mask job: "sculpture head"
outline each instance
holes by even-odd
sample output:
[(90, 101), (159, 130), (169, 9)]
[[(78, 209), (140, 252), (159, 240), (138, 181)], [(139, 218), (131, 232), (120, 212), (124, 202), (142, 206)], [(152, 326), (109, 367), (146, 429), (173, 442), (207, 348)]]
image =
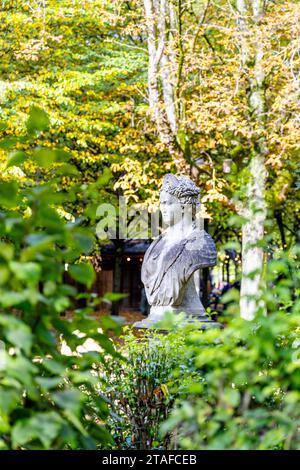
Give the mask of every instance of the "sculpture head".
[(183, 216), (191, 218), (191, 221), (195, 220), (196, 212), (200, 204), (199, 198), (200, 190), (192, 180), (185, 176), (176, 176), (172, 174), (167, 174), (164, 179), (160, 192), (160, 209), (162, 214), (163, 222), (168, 225), (172, 225), (181, 220)]

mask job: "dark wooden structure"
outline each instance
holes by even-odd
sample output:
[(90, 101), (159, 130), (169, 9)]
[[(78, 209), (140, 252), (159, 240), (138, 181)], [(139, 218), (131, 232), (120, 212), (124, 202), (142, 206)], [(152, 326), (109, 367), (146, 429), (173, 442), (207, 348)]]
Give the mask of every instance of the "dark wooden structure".
[(140, 310), (142, 282), (141, 281), (141, 268), (144, 255), (152, 240), (115, 240), (104, 246), (101, 251), (101, 269), (97, 274), (97, 278), (93, 290), (102, 296), (107, 292), (119, 292), (128, 295), (122, 301), (114, 304), (113, 309), (114, 314), (118, 313), (119, 308), (130, 310)]

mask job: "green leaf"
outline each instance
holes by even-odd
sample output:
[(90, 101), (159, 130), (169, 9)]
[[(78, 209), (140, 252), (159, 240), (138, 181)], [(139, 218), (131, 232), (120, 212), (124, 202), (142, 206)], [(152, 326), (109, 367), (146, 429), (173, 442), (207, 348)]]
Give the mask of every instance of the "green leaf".
[(5, 131), (8, 127), (8, 126), (7, 122), (3, 121), (0, 121), (0, 132), (1, 132)]
[(110, 180), (111, 180), (113, 175), (112, 174), (111, 170), (109, 168), (105, 167), (103, 172), (101, 176), (98, 178), (96, 184), (95, 182), (96, 187), (102, 187), (108, 184)]
[(283, 260), (271, 260), (268, 264), (268, 269), (272, 274), (277, 273), (279, 274), (280, 273), (288, 274), (289, 271), (287, 263)]
[(55, 175), (70, 176), (79, 176), (80, 174), (80, 173), (77, 168), (73, 165), (69, 163), (64, 163), (62, 164), (56, 168)]
[(56, 298), (54, 302), (54, 307), (57, 312), (64, 312), (70, 305), (70, 301), (67, 297), (61, 296), (60, 296)]
[(37, 366), (33, 362), (22, 355), (17, 355), (15, 356), (9, 356), (7, 365), (6, 370), (7, 376), (16, 379), (16, 382), (18, 389), (19, 387), (18, 383), (26, 387), (28, 395), (33, 387), (33, 376), (37, 371)]
[(62, 377), (36, 377), (36, 381), (41, 387), (42, 388), (48, 390), (50, 389), (55, 388), (62, 383), (63, 379)]
[(41, 265), (38, 264), (33, 262), (22, 263), (14, 261), (9, 262), (9, 266), (16, 278), (22, 281), (33, 284), (38, 282), (40, 278), (41, 274)]
[(128, 297), (128, 294), (120, 293), (108, 292), (104, 294), (103, 299), (104, 300), (111, 302), (120, 300), (124, 298)]
[(0, 255), (4, 260), (8, 261), (12, 259), (14, 254), (14, 247), (13, 245), (8, 243), (0, 242)]
[(16, 151), (9, 156), (8, 161), (6, 167), (8, 168), (14, 166), (19, 166), (26, 161), (28, 157), (27, 156), (25, 152), (21, 151)]
[(85, 263), (80, 263), (69, 266), (69, 272), (72, 278), (77, 281), (86, 285), (90, 288), (91, 286), (95, 280), (95, 273), (93, 268), (91, 264)]
[(237, 407), (239, 405), (240, 401), (240, 394), (238, 390), (233, 388), (228, 388), (224, 390), (224, 400), (228, 403), (233, 407)]
[(0, 414), (3, 413), (7, 414), (9, 413), (17, 406), (21, 399), (21, 394), (19, 393), (15, 390), (13, 388), (5, 390), (6, 389), (1, 388), (0, 395)]
[(1, 434), (9, 433), (10, 429), (9, 419), (8, 416), (2, 413), (1, 414), (1, 409), (0, 411), (0, 430)]
[(19, 202), (18, 193), (18, 184), (15, 182), (1, 182), (0, 185), (0, 205), (6, 208), (12, 208), (17, 206)]
[(55, 209), (50, 207), (44, 206), (42, 206), (37, 215), (37, 219), (38, 223), (45, 227), (47, 227), (50, 233), (52, 229), (58, 231), (63, 230), (64, 224), (61, 218)]
[(65, 409), (64, 411), (64, 415), (68, 420), (80, 433), (86, 437), (88, 437), (88, 433), (87, 432), (84, 428), (80, 420), (73, 412), (68, 409)]
[(56, 412), (47, 412), (45, 413), (37, 413), (31, 418), (19, 420), (13, 428), (12, 433), (12, 445), (14, 449), (36, 440), (40, 441), (45, 449), (49, 450), (53, 441), (58, 435), (62, 425), (62, 419)]
[(44, 234), (38, 235), (33, 234), (33, 235), (28, 237), (27, 240), (30, 246), (29, 246), (22, 250), (21, 255), (21, 260), (25, 262), (35, 258), (35, 256), (40, 257), (41, 253), (50, 249), (52, 249), (55, 238), (54, 236)]
[(86, 231), (81, 230), (77, 230), (74, 234), (74, 240), (77, 242), (81, 249), (84, 254), (89, 254), (93, 248), (94, 241), (94, 237), (89, 233)]
[(46, 147), (43, 148), (37, 148), (33, 153), (33, 158), (39, 166), (47, 168), (51, 166), (52, 164), (57, 163), (61, 163), (63, 164), (56, 169), (56, 174), (78, 175), (78, 171), (75, 166), (70, 164), (66, 163), (69, 159), (71, 155), (63, 150), (59, 149), (53, 149)]
[(74, 415), (79, 415), (81, 409), (82, 403), (85, 398), (82, 393), (78, 390), (65, 390), (53, 393), (51, 396), (55, 403), (64, 410), (69, 412)]
[(116, 352), (113, 342), (105, 335), (103, 334), (94, 334), (93, 337), (94, 340), (107, 352), (113, 355), (117, 353)]
[(226, 303), (233, 302), (238, 302), (240, 294), (238, 290), (234, 288), (233, 288), (229, 290), (221, 297), (221, 301), (226, 304)]
[(14, 306), (16, 306), (23, 302), (26, 298), (25, 294), (20, 292), (8, 291), (6, 291), (1, 293), (0, 299), (0, 303), (3, 308)]
[[(100, 323), (101, 323), (101, 327), (105, 330), (110, 330), (114, 331), (117, 335), (120, 333), (122, 328), (121, 325), (123, 319), (120, 317), (116, 319), (112, 318), (111, 316), (105, 315), (106, 316), (101, 316)], [(120, 322), (119, 320), (120, 320), (122, 321)]]
[(33, 153), (33, 158), (39, 166), (47, 168), (56, 162), (56, 155), (55, 151), (49, 148), (40, 148)]
[(1, 314), (0, 319), (0, 323), (4, 328), (4, 334), (8, 341), (12, 344), (24, 350), (26, 354), (29, 354), (31, 349), (33, 337), (29, 326), (17, 318), (13, 317), (13, 316)]
[(2, 285), (6, 284), (10, 277), (10, 273), (7, 267), (5, 266), (0, 265), (0, 285)]
[(228, 219), (228, 224), (229, 226), (238, 227), (238, 228), (241, 227), (248, 222), (248, 219), (239, 215), (236, 214), (232, 216)]
[(43, 364), (45, 368), (46, 369), (50, 372), (54, 374), (57, 374), (62, 375), (65, 373), (66, 369), (65, 365), (63, 363), (56, 361), (53, 359), (48, 358), (43, 360)]
[(11, 149), (11, 148), (15, 147), (16, 144), (18, 140), (16, 137), (12, 136), (8, 136), (4, 138), (0, 141), (0, 148), (4, 149), (5, 150)]
[(35, 132), (36, 131), (43, 131), (48, 129), (50, 122), (49, 118), (46, 112), (42, 109), (36, 106), (32, 106), (30, 110), (29, 117), (26, 124), (27, 130), (30, 134)]
[(35, 330), (35, 334), (38, 340), (45, 344), (46, 344), (51, 347), (55, 346), (56, 344), (55, 332), (49, 330), (44, 324), (40, 322), (36, 328)]
[(278, 428), (280, 429), (273, 429), (267, 432), (263, 437), (261, 441), (261, 443), (259, 447), (260, 450), (272, 449), (273, 448), (281, 442), (285, 440), (286, 436), (283, 430), (283, 429)]
[(98, 382), (98, 378), (94, 375), (93, 375), (91, 371), (71, 371), (69, 374), (69, 378), (71, 379), (73, 384), (84, 384), (84, 383), (96, 385)]

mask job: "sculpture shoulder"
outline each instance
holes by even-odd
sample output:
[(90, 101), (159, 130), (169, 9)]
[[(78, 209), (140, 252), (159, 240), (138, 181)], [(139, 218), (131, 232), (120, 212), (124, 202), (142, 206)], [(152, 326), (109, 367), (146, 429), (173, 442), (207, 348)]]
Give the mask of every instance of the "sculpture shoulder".
[(162, 236), (163, 235), (159, 235), (158, 237), (153, 240), (152, 241), (146, 251), (147, 252), (152, 250), (154, 246), (156, 246), (157, 243), (161, 240)]
[(185, 248), (190, 254), (195, 263), (204, 266), (215, 266), (217, 258), (217, 253), (216, 249), (215, 244), (212, 238), (206, 231), (202, 229), (196, 228), (189, 236), (187, 240)]
[(200, 247), (204, 244), (214, 244), (212, 237), (203, 229), (201, 229), (197, 227), (191, 232), (187, 238), (187, 245), (191, 246), (195, 245), (195, 248)]
[(160, 235), (155, 239), (153, 240), (147, 249), (144, 256), (144, 261), (147, 260), (149, 256), (152, 252), (155, 247), (161, 239), (163, 237)]

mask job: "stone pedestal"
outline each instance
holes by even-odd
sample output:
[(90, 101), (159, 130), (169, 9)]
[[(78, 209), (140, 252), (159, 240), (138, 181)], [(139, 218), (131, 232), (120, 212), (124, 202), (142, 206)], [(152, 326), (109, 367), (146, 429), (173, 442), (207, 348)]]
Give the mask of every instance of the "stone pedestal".
[[(181, 310), (178, 312), (169, 309), (164, 311), (164, 312), (160, 314), (156, 313), (150, 313), (148, 317), (138, 322), (134, 323), (134, 328), (141, 329), (146, 329), (151, 328), (159, 330), (165, 330), (164, 328), (160, 327), (159, 323), (163, 320), (164, 313), (172, 311), (174, 313), (186, 313)], [(193, 315), (189, 316), (188, 313), (186, 318), (183, 322), (183, 326), (186, 324), (193, 324), (197, 328), (201, 329), (205, 329), (213, 327), (220, 328), (224, 328), (221, 324), (209, 319), (206, 315)]]

